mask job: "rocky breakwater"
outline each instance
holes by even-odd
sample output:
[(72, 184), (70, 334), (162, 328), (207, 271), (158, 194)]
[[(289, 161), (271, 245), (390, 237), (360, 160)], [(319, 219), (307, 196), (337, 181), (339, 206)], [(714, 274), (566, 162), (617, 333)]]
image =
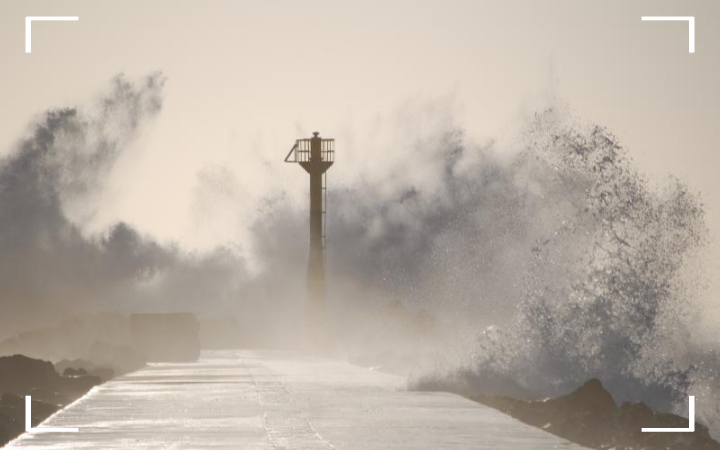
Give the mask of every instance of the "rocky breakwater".
[(688, 428), (688, 419), (674, 414), (657, 412), (642, 403), (624, 403), (618, 406), (599, 380), (592, 379), (572, 393), (556, 398), (543, 401), (529, 401), (503, 397), (488, 397), (463, 393), (464, 395), (484, 404), (500, 410), (523, 422), (532, 425), (581, 445), (595, 449), (636, 450), (720, 450), (720, 443), (712, 439), (707, 428), (697, 422), (694, 433), (643, 433), (641, 428)]
[(34, 427), (50, 415), (83, 395), (93, 387), (101, 383), (101, 378), (97, 376), (88, 374), (83, 371), (70, 371), (71, 375), (60, 375), (51, 362), (31, 358), (21, 355), (0, 357), (0, 446), (24, 432), (25, 401), (24, 397), (28, 395), (32, 397), (32, 423)]

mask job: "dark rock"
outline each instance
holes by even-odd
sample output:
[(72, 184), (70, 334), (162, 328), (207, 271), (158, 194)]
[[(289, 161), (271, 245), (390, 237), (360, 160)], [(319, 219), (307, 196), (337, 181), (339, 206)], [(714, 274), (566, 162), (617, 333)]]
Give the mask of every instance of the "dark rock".
[(8, 394), (4, 394), (0, 400), (0, 435), (3, 439), (0, 443), (2, 445), (25, 431), (24, 422), (24, 400), (19, 397)]
[[(0, 445), (4, 445), (8, 441), (19, 435), (25, 431), (25, 401), (22, 397), (10, 394), (3, 394), (0, 400), (0, 440)], [(44, 420), (59, 409), (57, 406), (44, 403), (33, 399), (31, 421), (32, 426), (37, 426)]]
[(21, 355), (12, 355), (14, 356), (0, 357), (0, 392), (5, 393), (9, 393), (21, 396), (26, 395), (32, 388), (43, 388), (52, 390), (56, 390), (61, 384), (61, 377), (55, 370), (53, 365), (49, 362), (31, 358)]
[[(21, 424), (24, 431), (25, 403), (25, 399), (22, 397), (10, 394), (3, 394), (0, 400), (0, 406), (5, 411), (11, 411), (22, 419)], [(60, 409), (56, 406), (47, 404), (33, 399), (32, 402), (32, 411), (31, 420), (32, 426), (35, 426)]]
[[(99, 377), (104, 382), (114, 378), (116, 374), (114, 369), (109, 367), (99, 366), (90, 361), (81, 359), (76, 359), (72, 360), (62, 360), (56, 363), (55, 364), (55, 369), (60, 373), (62, 373), (67, 376), (75, 376), (83, 374), (92, 375)], [(124, 372), (118, 372), (121, 374)]]
[(72, 399), (78, 398), (94, 386), (102, 383), (99, 377), (87, 375), (75, 377), (63, 377), (56, 372), (52, 363), (27, 357), (23, 355), (15, 355), (8, 357), (0, 357), (0, 392), (12, 394), (19, 396), (31, 395), (32, 391), (41, 393), (48, 398), (53, 398), (54, 393), (60, 392)]
[(618, 421), (621, 426), (618, 431), (623, 432), (624, 442), (634, 442), (647, 448), (653, 449), (658, 448), (677, 450), (691, 449), (696, 450), (713, 450), (720, 449), (720, 444), (712, 439), (707, 428), (701, 424), (695, 423), (695, 433), (642, 433), (640, 428), (688, 428), (688, 419), (672, 414), (655, 412), (643, 403), (624, 403), (621, 407), (621, 413)]
[(83, 375), (85, 376), (69, 377), (61, 377), (60, 390), (70, 396), (73, 400), (79, 398), (92, 388), (102, 383), (102, 381), (99, 377), (91, 375)]
[(46, 389), (38, 388), (33, 388), (28, 393), (32, 399), (42, 402), (46, 404), (51, 405), (58, 407), (63, 407), (67, 405), (72, 401), (70, 396), (56, 391)]
[(7, 441), (24, 432), (25, 401), (24, 396), (32, 396), (32, 425), (36, 425), (59, 409), (85, 393), (94, 386), (101, 382), (99, 377), (88, 375), (70, 377), (60, 376), (50, 362), (31, 358), (23, 355), (15, 355), (6, 357), (0, 357), (0, 393), (4, 393), (0, 399), (0, 439), (0, 445), (4, 445)]
[(553, 399), (547, 401), (547, 404), (560, 409), (576, 413), (583, 414), (589, 411), (598, 412), (602, 412), (608, 414), (614, 414), (617, 410), (617, 406), (609, 392), (605, 390), (600, 380), (596, 379), (591, 379), (575, 391), (570, 394)]
[(68, 367), (62, 372), (63, 376), (70, 377), (74, 377), (84, 375), (88, 375), (87, 371), (85, 369), (81, 368), (77, 369), (70, 367)]
[(643, 433), (641, 428), (688, 428), (688, 419), (673, 414), (656, 412), (643, 403), (625, 403), (618, 407), (612, 397), (599, 380), (594, 379), (589, 381), (572, 393), (557, 398), (544, 401), (526, 401), (503, 397), (485, 397), (477, 395), (465, 395), (470, 398), (504, 412), (524, 422), (586, 447), (597, 449), (631, 450), (635, 449), (652, 450), (720, 450), (720, 443), (713, 440), (705, 426), (696, 423), (695, 433)]

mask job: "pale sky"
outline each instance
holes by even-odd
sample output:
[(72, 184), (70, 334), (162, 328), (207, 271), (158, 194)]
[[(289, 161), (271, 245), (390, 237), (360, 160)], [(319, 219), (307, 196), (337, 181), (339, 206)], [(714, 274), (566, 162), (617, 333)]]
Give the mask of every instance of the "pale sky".
[[(374, 152), (349, 144), (409, 101), (449, 103), (471, 139), (501, 138), (516, 126), (521, 117), (556, 96), (579, 118), (607, 125), (625, 143), (643, 170), (657, 179), (673, 173), (704, 194), (713, 231), (720, 234), (720, 131), (720, 2), (714, 0), (640, 1), (515, 0), (437, 1), (246, 1), (196, 0), (50, 1), (0, 0), (0, 147), (4, 152), (21, 137), (31, 119), (48, 107), (84, 104), (96, 97), (120, 71), (132, 79), (160, 69), (168, 78), (165, 109), (142, 141), (123, 158), (108, 184), (103, 207), (95, 226), (122, 219), (155, 236), (206, 246), (243, 233), (221, 226), (198, 227), (192, 212), (198, 172), (214, 167), (228, 166), (248, 192), (271, 192), (278, 180), (264, 178), (261, 159), (280, 162), (295, 139), (309, 136), (315, 129), (338, 140), (338, 159), (343, 151)], [(38, 23), (33, 26), (32, 54), (24, 54), (24, 16), (79, 16), (79, 22)], [(639, 19), (644, 16), (696, 16), (696, 54), (688, 54), (688, 23), (645, 23)], [(306, 180), (300, 170), (289, 170), (283, 182), (304, 190)], [(339, 164), (332, 176), (343, 178), (343, 170)]]

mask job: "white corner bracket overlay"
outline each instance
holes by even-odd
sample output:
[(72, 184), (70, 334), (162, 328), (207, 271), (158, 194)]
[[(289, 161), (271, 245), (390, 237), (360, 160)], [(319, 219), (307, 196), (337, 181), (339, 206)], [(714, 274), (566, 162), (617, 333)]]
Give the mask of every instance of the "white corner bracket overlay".
[(31, 47), (32, 21), (78, 21), (80, 17), (74, 16), (25, 16), (25, 53), (31, 53)]
[(689, 422), (689, 428), (642, 428), (642, 432), (695, 432), (695, 396), (689, 396), (689, 412), (688, 416)]
[(77, 428), (51, 428), (47, 427), (37, 428), (33, 428), (31, 424), (31, 396), (25, 396), (25, 431), (32, 434), (45, 433), (68, 433), (77, 432), (80, 430)]
[(689, 53), (695, 53), (695, 16), (642, 16), (641, 19), (643, 21), (687, 21), (689, 26)]

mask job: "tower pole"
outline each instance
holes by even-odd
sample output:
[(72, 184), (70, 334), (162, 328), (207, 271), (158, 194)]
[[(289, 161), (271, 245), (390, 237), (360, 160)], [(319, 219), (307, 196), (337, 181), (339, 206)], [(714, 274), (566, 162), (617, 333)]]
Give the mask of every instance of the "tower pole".
[(310, 312), (314, 315), (320, 315), (324, 309), (325, 298), (323, 232), (323, 221), (322, 178), (327, 168), (322, 164), (321, 139), (316, 134), (311, 140), (311, 148), (309, 169), (310, 181), (310, 245), (307, 278), (309, 298), (308, 299)]
[(299, 163), (310, 176), (310, 209), (309, 220), (310, 244), (307, 275), (306, 325), (309, 339), (315, 343), (322, 342), (326, 323), (325, 290), (324, 208), (324, 191), (323, 179), (326, 172), (333, 164), (334, 154), (333, 139), (321, 139), (316, 131), (312, 138), (299, 140), (286, 160), (294, 153), (295, 162)]

